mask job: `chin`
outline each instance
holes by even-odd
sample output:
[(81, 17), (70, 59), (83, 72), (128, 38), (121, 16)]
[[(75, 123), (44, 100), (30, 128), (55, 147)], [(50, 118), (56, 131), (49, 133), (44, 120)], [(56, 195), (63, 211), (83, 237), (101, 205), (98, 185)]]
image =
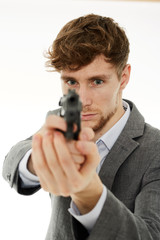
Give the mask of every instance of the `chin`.
[(90, 121), (82, 121), (81, 123), (82, 127), (90, 127), (92, 125)]
[(96, 125), (96, 124), (90, 121), (82, 121), (81, 124), (82, 127), (88, 127), (93, 129), (94, 131), (94, 129)]

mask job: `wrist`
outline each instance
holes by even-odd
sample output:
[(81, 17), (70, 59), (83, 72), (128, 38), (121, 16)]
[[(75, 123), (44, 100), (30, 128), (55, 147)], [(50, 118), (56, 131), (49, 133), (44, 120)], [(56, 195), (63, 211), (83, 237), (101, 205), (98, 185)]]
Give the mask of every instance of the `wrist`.
[(103, 190), (103, 185), (98, 175), (97, 176), (96, 172), (92, 180), (88, 186), (82, 191), (71, 195), (72, 201), (75, 203), (81, 214), (86, 214), (92, 210), (95, 206), (99, 200), (102, 194)]
[(32, 160), (32, 156), (31, 154), (28, 160), (27, 167), (27, 168), (29, 171), (30, 172), (35, 175), (36, 175), (36, 173), (34, 169)]

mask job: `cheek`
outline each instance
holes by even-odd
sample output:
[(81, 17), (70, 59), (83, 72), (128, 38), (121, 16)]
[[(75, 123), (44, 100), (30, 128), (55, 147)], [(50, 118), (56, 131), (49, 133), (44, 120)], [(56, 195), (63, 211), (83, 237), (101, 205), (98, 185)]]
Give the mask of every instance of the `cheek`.
[(110, 90), (110, 94), (109, 95), (111, 96), (109, 97), (111, 102), (114, 104), (116, 104), (118, 100), (118, 99), (120, 96), (120, 86), (118, 85), (119, 86), (114, 86), (116, 87)]
[(115, 92), (114, 92), (110, 90), (108, 91), (106, 91), (99, 93), (99, 96), (95, 96), (94, 99), (94, 101), (102, 105), (106, 104), (110, 105), (114, 100), (116, 95)]
[(98, 107), (102, 109), (102, 112), (105, 108), (105, 111), (110, 112), (117, 104), (117, 103), (119, 96), (119, 88), (117, 88), (115, 92), (115, 89), (110, 89), (107, 91), (106, 91), (99, 93), (99, 96), (95, 96), (94, 98), (94, 102)]

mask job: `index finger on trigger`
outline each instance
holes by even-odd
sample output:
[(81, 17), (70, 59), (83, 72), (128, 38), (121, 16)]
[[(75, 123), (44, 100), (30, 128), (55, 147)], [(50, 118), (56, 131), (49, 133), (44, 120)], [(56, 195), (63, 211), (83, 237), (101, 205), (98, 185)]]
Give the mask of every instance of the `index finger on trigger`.
[(51, 114), (53, 115), (49, 115), (46, 117), (46, 121), (45, 124), (47, 128), (52, 129), (58, 129), (64, 131), (66, 131), (67, 127), (67, 125), (65, 121), (62, 117), (55, 115)]

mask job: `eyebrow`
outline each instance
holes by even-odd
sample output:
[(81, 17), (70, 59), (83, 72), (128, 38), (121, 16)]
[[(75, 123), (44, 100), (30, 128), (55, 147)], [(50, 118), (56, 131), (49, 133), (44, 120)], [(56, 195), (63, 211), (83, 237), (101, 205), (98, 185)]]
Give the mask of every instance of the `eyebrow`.
[(64, 76), (66, 75), (62, 76), (61, 77), (60, 76), (61, 80), (65, 81), (72, 80), (77, 80), (75, 78), (70, 76)]
[(103, 74), (97, 74), (99, 75), (94, 75), (91, 77), (87, 79), (89, 80), (93, 80), (97, 79), (108, 80), (110, 79), (111, 75), (107, 74), (109, 75), (105, 74), (107, 75)]
[[(89, 81), (97, 79), (108, 80), (109, 80), (111, 76), (109, 73), (108, 75), (102, 74), (96, 74), (98, 75), (94, 75), (88, 78), (87, 80)], [(63, 81), (74, 80), (76, 81), (77, 79), (71, 76), (70, 76), (65, 75), (61, 76), (61, 78)]]

